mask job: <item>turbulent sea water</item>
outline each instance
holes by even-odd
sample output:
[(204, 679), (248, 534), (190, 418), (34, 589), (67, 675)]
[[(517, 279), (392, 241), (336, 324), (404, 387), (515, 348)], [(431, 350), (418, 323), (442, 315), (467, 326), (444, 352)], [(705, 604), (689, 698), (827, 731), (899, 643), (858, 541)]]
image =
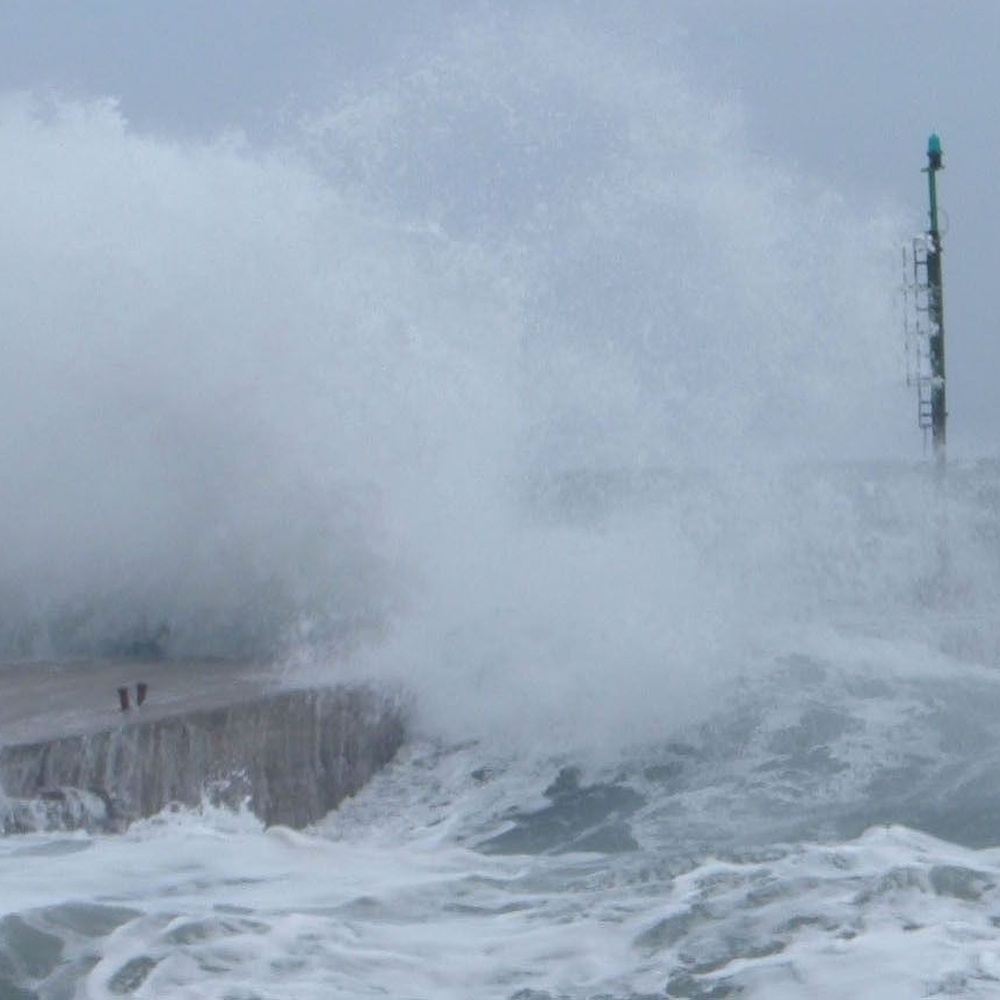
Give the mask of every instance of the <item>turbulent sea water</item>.
[[(997, 850), (962, 846), (889, 821), (896, 815), (953, 830), (966, 817), (981, 830), (985, 813), (996, 816), (995, 792), (952, 791), (955, 784), (995, 781), (996, 760), (973, 767), (957, 752), (926, 764), (929, 736), (940, 755), (941, 731), (924, 729), (923, 755), (908, 759), (861, 721), (889, 711), (870, 678), (852, 698), (822, 712), (809, 697), (840, 686), (814, 666), (814, 683), (799, 691), (800, 714), (748, 751), (726, 743), (719, 729), (697, 742), (649, 747), (612, 769), (576, 772), (559, 760), (511, 760), (470, 748), (414, 743), (388, 773), (346, 807), (306, 834), (262, 828), (249, 817), (211, 812), (161, 816), (120, 837), (44, 836), (11, 838), (1, 843), (3, 996), (426, 997), (832, 997), (995, 996), (1000, 970), (995, 928), (1000, 917)], [(933, 686), (926, 698), (913, 697), (912, 713), (930, 712), (942, 700)], [(886, 731), (905, 725), (898, 717), (884, 720)], [(979, 677), (967, 690), (991, 690)]]
[[(935, 576), (889, 607), (847, 600), (842, 580), (829, 579), (819, 618), (811, 595), (778, 621), (769, 616), (739, 650), (724, 643), (698, 663), (710, 677), (698, 677), (663, 649), (654, 674), (638, 660), (617, 662), (609, 677), (587, 661), (588, 641), (571, 651), (572, 680), (529, 678), (508, 647), (478, 628), (480, 663), (469, 660), (467, 634), (448, 647), (455, 688), (472, 669), (496, 705), (476, 706), (467, 686), (462, 692), (470, 718), (445, 720), (455, 704), (417, 712), (414, 737), (384, 774), (314, 827), (300, 833), (213, 808), (165, 813), (118, 835), (38, 834), (0, 840), (0, 997), (361, 997), (632, 998), (997, 996), (1000, 977), (1000, 684), (997, 621), (971, 594), (969, 573), (995, 560), (995, 503), (988, 502), (970, 538), (951, 526), (947, 560), (939, 544), (925, 553)], [(569, 531), (579, 546), (619, 552), (635, 529), (678, 516), (659, 475), (641, 491), (573, 488), (578, 503), (557, 520), (548, 506), (534, 542)], [(836, 495), (869, 525), (857, 544), (886, 551), (910, 538), (910, 509), (888, 502), (933, 477), (869, 471), (838, 472)], [(988, 500), (997, 474), (992, 468), (955, 471), (949, 510)], [(537, 670), (553, 671), (554, 664), (547, 633), (532, 646)], [(285, 667), (312, 677), (331, 668), (301, 655)], [(784, 489), (816, 488), (816, 473), (799, 474)], [(633, 648), (635, 635), (607, 639), (598, 649)], [(504, 661), (500, 676), (487, 676), (481, 653)]]
[(306, 832), (262, 828), (249, 812), (170, 811), (114, 836), (56, 832), (0, 839), (0, 998), (499, 998), (503, 1000), (1000, 997), (1000, 531), (996, 464), (956, 463), (943, 482), (918, 461), (892, 305), (898, 246), (913, 227), (892, 208), (858, 205), (756, 151), (734, 102), (701, 90), (677, 37), (607, 20), (601, 4), (500, 16), (488, 6), (442, 25), (425, 53), (403, 47), (268, 135), (178, 139), (136, 130), (112, 101), (13, 93), (0, 97), (0, 552), (0, 653), (5, 661), (125, 655), (152, 644), (165, 657), (271, 658), (287, 676), (402, 686), (413, 698), (412, 737), (397, 760), (354, 799)]

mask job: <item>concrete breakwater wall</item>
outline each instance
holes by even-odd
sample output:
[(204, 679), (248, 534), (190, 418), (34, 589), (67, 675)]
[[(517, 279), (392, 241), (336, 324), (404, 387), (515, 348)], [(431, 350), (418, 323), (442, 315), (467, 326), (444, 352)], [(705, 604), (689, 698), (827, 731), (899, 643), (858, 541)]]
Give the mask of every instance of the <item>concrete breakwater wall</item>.
[[(244, 803), (266, 823), (301, 827), (315, 821), (357, 790), (392, 758), (404, 739), (404, 716), (397, 700), (359, 686), (257, 691), (251, 696), (246, 683), (215, 686), (214, 695), (169, 699), (161, 696), (172, 687), (163, 676), (150, 683), (149, 701), (142, 711), (116, 712), (103, 706), (96, 721), (93, 712), (75, 715), (77, 732), (10, 743), (0, 722), (0, 788), (0, 825), (7, 833), (54, 827), (120, 830), (134, 819), (151, 816), (174, 803), (195, 806), (205, 799), (234, 807)], [(116, 688), (102, 687), (104, 703), (114, 696)], [(219, 703), (228, 688), (232, 703)]]

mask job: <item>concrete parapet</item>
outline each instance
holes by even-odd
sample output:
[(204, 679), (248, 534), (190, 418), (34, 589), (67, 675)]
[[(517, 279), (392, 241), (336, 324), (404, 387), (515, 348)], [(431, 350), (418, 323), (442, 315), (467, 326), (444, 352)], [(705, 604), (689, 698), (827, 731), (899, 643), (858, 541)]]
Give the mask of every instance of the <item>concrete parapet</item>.
[[(234, 704), (187, 705), (183, 702), (145, 714), (132, 710), (110, 714), (106, 725), (87, 724), (81, 732), (0, 746), (0, 783), (7, 797), (6, 807), (0, 799), (0, 824), (10, 832), (54, 825), (119, 830), (135, 819), (153, 815), (174, 803), (195, 807), (205, 799), (235, 807), (244, 803), (266, 823), (301, 827), (317, 820), (355, 792), (392, 758), (404, 739), (404, 714), (397, 700), (361, 686), (265, 691), (249, 698), (245, 690)], [(150, 683), (150, 702), (154, 704), (155, 683)]]

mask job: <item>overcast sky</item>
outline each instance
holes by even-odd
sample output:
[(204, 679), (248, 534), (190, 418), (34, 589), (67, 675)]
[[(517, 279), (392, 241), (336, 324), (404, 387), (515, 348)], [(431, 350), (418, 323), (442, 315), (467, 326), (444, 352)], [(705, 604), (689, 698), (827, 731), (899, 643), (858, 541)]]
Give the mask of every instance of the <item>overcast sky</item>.
[[(941, 202), (947, 218), (945, 273), (952, 440), (969, 453), (995, 453), (1000, 410), (995, 382), (1000, 366), (995, 245), (1000, 219), (996, 186), (1000, 153), (996, 104), (1000, 89), (1000, 2), (980, 0), (713, 0), (603, 4), (551, 3), (601, 22), (603, 30), (628, 36), (680, 38), (681, 68), (700, 89), (741, 107), (756, 152), (831, 185), (866, 210), (888, 202), (911, 212), (917, 229), (925, 220), (924, 150), (929, 131), (940, 131), (947, 169), (941, 179)], [(107, 0), (5, 0), (0, 6), (0, 89), (53, 89), (74, 96), (114, 96), (133, 128), (169, 135), (214, 135), (234, 126), (265, 142), (288, 120), (335, 99), (339, 88), (377, 72), (380, 65), (431, 43), (450, 12), (471, 7), (451, 0), (219, 0), (215, 2)], [(480, 4), (516, 17), (546, 3)]]

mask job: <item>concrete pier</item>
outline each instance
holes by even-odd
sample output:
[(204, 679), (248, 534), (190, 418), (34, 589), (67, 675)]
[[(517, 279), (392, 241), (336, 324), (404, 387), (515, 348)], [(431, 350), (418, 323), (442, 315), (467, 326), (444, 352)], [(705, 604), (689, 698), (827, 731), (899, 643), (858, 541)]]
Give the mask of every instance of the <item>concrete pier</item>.
[(33, 664), (0, 669), (0, 827), (8, 833), (55, 827), (117, 830), (138, 818), (152, 816), (174, 803), (194, 807), (205, 799), (234, 807), (244, 803), (266, 823), (301, 827), (314, 822), (359, 788), (394, 756), (404, 737), (404, 715), (397, 699), (360, 686), (287, 688), (267, 665), (206, 662), (171, 663)]

